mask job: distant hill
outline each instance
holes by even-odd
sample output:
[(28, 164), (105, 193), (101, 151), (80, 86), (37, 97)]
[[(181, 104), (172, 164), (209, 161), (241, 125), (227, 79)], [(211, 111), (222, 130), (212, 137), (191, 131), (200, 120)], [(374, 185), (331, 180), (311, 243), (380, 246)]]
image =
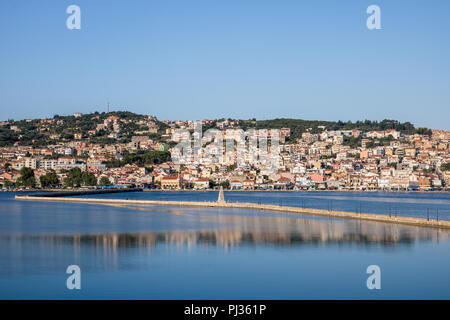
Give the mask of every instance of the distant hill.
[[(64, 116), (55, 115), (52, 119), (35, 119), (4, 122), (0, 127), (0, 146), (9, 146), (18, 141), (23, 145), (42, 146), (59, 142), (66, 142), (74, 139), (75, 134), (82, 133), (87, 142), (100, 144), (123, 143), (131, 141), (131, 137), (138, 131), (145, 131), (146, 127), (145, 123), (151, 121), (159, 127), (158, 132), (146, 134), (155, 140), (160, 140), (168, 125), (155, 119), (150, 120), (148, 115), (141, 115), (126, 111), (116, 111), (118, 112), (100, 113), (96, 112), (91, 114)], [(409, 122), (401, 123), (395, 120), (384, 120), (380, 122), (367, 120), (353, 122), (308, 120), (284, 118), (279, 118), (271, 120), (234, 120), (238, 126), (245, 130), (249, 128), (268, 129), (291, 128), (291, 139), (299, 138), (303, 132), (319, 133), (324, 126), (328, 130), (349, 130), (356, 129), (364, 131), (395, 129), (405, 134), (431, 134), (431, 130), (424, 128), (416, 128)], [(97, 130), (97, 125), (103, 124), (105, 119), (112, 116), (121, 118), (120, 139), (115, 139), (107, 136), (112, 133), (112, 128)], [(205, 130), (211, 127), (215, 127), (215, 123), (225, 119), (217, 119), (203, 128)], [(95, 135), (86, 136), (87, 131), (96, 130)], [(45, 120), (51, 120), (48, 124)]]
[(409, 122), (401, 123), (399, 121), (386, 119), (380, 122), (367, 120), (353, 122), (349, 121), (345, 122), (341, 121), (325, 121), (307, 120), (284, 118), (279, 118), (271, 120), (256, 121), (256, 128), (272, 128), (277, 129), (285, 127), (291, 129), (291, 138), (297, 138), (302, 136), (300, 135), (308, 130), (312, 133), (317, 133), (322, 131), (322, 129), (318, 127), (325, 126), (327, 131), (340, 130), (360, 130), (364, 132), (371, 131), (383, 131), (389, 129), (394, 129), (404, 134), (413, 134), (417, 133), (422, 134), (431, 134), (431, 130), (424, 128), (415, 128), (414, 125)]
[[(115, 116), (125, 121), (121, 123), (120, 139), (118, 140), (107, 137), (112, 132), (112, 128), (105, 128), (105, 130), (98, 130), (95, 135), (86, 137), (86, 142), (105, 144), (109, 144), (117, 142), (123, 143), (131, 141), (131, 137), (137, 131), (146, 129), (145, 125), (137, 123), (148, 119), (148, 115), (141, 115), (126, 111), (116, 111), (118, 112), (100, 113), (97, 112), (89, 114), (64, 116), (56, 115), (52, 118), (48, 119), (31, 119), (16, 121), (9, 121), (0, 127), (0, 146), (9, 146), (18, 141), (23, 145), (29, 145), (40, 146), (73, 140), (75, 134), (81, 133), (85, 136), (89, 130), (96, 130), (98, 124), (103, 124), (104, 120), (111, 116)], [(168, 126), (164, 123), (157, 120), (152, 120), (159, 128), (159, 133), (153, 134), (154, 138), (158, 140)], [(50, 123), (46, 123), (47, 120), (54, 120)], [(56, 136), (60, 138), (51, 138)]]

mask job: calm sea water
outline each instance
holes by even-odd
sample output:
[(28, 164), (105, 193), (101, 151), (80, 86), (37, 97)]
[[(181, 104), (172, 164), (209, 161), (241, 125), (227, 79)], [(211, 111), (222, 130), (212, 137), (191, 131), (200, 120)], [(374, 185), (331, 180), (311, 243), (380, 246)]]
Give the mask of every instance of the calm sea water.
[[(231, 192), (224, 192), (226, 200), (230, 202), (245, 202), (303, 207), (329, 210), (327, 209), (353, 212), (372, 213), (390, 215), (405, 216), (445, 220), (450, 220), (450, 193), (427, 193), (411, 192), (397, 193), (375, 192), (366, 193), (362, 192), (280, 192), (267, 191), (243, 192), (235, 191)], [(105, 194), (100, 197), (107, 198), (133, 199), (140, 200), (169, 200), (192, 201), (217, 201), (218, 192), (174, 192), (153, 191), (144, 192), (113, 194)], [(97, 198), (99, 195), (81, 196), (82, 197), (90, 197)]]
[[(442, 230), (380, 223), (317, 217), (253, 210), (124, 205), (112, 205), (19, 201), (13, 200), (15, 193), (0, 193), (0, 299), (133, 299), (446, 299), (450, 299), (450, 233)], [(303, 205), (303, 199), (308, 207), (354, 211), (361, 206), (363, 212), (390, 214), (385, 208), (396, 208), (398, 215), (426, 216), (426, 211), (440, 214), (440, 218), (448, 220), (446, 215), (450, 202), (449, 194), (390, 193), (284, 192), (225, 192), (227, 201), (273, 203), (287, 205)], [(94, 197), (138, 199), (199, 200), (215, 201), (217, 192), (144, 192), (100, 195)], [(79, 265), (82, 273), (82, 290), (67, 290), (66, 285), (66, 268), (70, 265)], [(368, 290), (366, 284), (368, 265), (378, 265), (381, 269), (381, 290)]]

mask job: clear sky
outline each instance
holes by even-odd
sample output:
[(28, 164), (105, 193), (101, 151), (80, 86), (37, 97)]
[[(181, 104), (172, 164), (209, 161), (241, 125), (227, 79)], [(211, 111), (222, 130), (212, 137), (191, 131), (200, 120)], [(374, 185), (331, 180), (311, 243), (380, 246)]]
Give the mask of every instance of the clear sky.
[[(349, 0), (343, 1), (303, 0), (161, 0), (157, 1), (119, 0), (0, 0), (0, 96), (1, 120), (65, 115), (80, 112), (106, 111), (106, 102), (110, 102), (112, 110), (127, 110), (139, 113), (156, 115), (160, 119), (203, 119), (224, 117), (268, 119), (279, 117), (325, 120), (380, 120), (387, 118), (411, 122), (419, 126), (450, 130), (450, 0), (402, 0)], [(67, 30), (66, 25), (66, 7), (76, 3), (81, 9), (81, 30)], [(380, 5), (382, 29), (369, 31), (366, 26), (367, 7), (372, 4)]]

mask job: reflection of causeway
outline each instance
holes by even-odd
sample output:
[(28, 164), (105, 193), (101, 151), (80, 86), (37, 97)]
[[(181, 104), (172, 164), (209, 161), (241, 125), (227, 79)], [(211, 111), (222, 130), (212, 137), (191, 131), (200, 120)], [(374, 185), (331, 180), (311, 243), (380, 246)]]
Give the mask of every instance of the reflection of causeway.
[(231, 225), (222, 229), (199, 231), (184, 230), (161, 232), (89, 234), (75, 235), (46, 235), (0, 234), (0, 242), (3, 246), (15, 243), (33, 242), (34, 244), (59, 246), (68, 245), (78, 248), (82, 246), (112, 250), (124, 248), (150, 248), (161, 244), (192, 245), (212, 245), (226, 247), (242, 245), (255, 245), (262, 244), (269, 245), (290, 246), (306, 244), (378, 244), (384, 246), (392, 246), (398, 244), (411, 244), (416, 241), (443, 241), (449, 239), (449, 233), (441, 230), (373, 222), (325, 220), (295, 219), (282, 217), (259, 219), (254, 219), (250, 217), (237, 217), (229, 216), (220, 218), (222, 223), (227, 222)]

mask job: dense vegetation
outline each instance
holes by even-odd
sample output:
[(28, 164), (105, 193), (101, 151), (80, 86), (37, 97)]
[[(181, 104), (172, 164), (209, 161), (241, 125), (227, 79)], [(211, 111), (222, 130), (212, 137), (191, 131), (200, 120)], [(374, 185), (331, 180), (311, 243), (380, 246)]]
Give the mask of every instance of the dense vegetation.
[(124, 152), (122, 160), (116, 159), (112, 160), (105, 162), (105, 163), (108, 168), (115, 167), (121, 167), (127, 164), (135, 164), (141, 167), (145, 167), (145, 165), (150, 164), (160, 164), (171, 160), (171, 156), (170, 152), (166, 151), (159, 151), (139, 150), (138, 152), (132, 153)]
[(413, 134), (417, 133), (422, 134), (427, 134), (431, 135), (431, 130), (424, 128), (415, 128), (414, 125), (408, 122), (400, 123), (399, 121), (386, 119), (380, 122), (367, 120), (354, 122), (348, 121), (347, 122), (339, 121), (335, 122), (331, 121), (319, 121), (311, 120), (289, 119), (279, 118), (281, 119), (256, 121), (256, 128), (272, 128), (277, 129), (285, 127), (291, 129), (291, 139), (301, 138), (301, 134), (308, 131), (312, 133), (318, 133), (323, 130), (318, 127), (325, 126), (328, 131), (341, 130), (360, 130), (364, 132), (371, 131), (382, 131), (390, 129), (394, 129), (404, 134)]
[[(234, 121), (236, 125), (245, 130), (252, 128), (261, 129), (272, 129), (291, 128), (291, 139), (300, 138), (302, 133), (306, 132), (317, 133), (321, 132), (323, 129), (318, 127), (325, 127), (327, 131), (342, 130), (360, 130), (364, 132), (371, 131), (382, 131), (390, 129), (394, 129), (404, 134), (426, 134), (431, 135), (431, 130), (426, 128), (415, 128), (414, 125), (409, 122), (402, 123), (398, 121), (386, 119), (380, 122), (367, 120), (353, 122), (349, 121), (345, 122), (341, 121), (329, 121), (307, 120), (287, 118), (278, 118), (271, 120), (258, 120), (254, 119), (244, 120), (228, 119), (226, 120)], [(210, 128), (216, 128), (216, 123), (227, 119), (223, 118), (215, 121), (202, 127), (203, 131), (205, 131)]]
[(58, 186), (60, 182), (58, 177), (55, 171), (54, 170), (50, 170), (44, 175), (40, 176), (40, 179), (41, 187), (45, 188)]
[(8, 127), (3, 127), (0, 127), (0, 147), (2, 147), (12, 145), (19, 139), (19, 135), (15, 132), (9, 129), (9, 125)]
[(100, 178), (99, 185), (102, 186), (110, 186), (112, 185), (110, 181), (107, 177), (104, 176)]
[(34, 171), (31, 168), (23, 167), (20, 171), (21, 176), (17, 179), (16, 184), (17, 186), (22, 187), (35, 187), (36, 185), (36, 180), (34, 175)]
[[(89, 142), (99, 144), (126, 143), (131, 141), (131, 137), (139, 131), (145, 131), (147, 127), (136, 122), (147, 120), (147, 116), (125, 111), (102, 113), (97, 112), (83, 115), (79, 117), (54, 115), (52, 125), (41, 125), (39, 120), (24, 120), (11, 122), (0, 127), (0, 146), (9, 146), (20, 140), (21, 145), (32, 145), (36, 147), (55, 143), (73, 140), (76, 133), (82, 133)], [(401, 123), (395, 120), (371, 121), (367, 120), (354, 122), (305, 120), (284, 118), (279, 118), (271, 120), (258, 120), (254, 119), (244, 120), (227, 119), (234, 121), (237, 126), (245, 130), (251, 128), (264, 129), (278, 129), (286, 127), (291, 129), (291, 140), (298, 138), (305, 132), (317, 133), (321, 131), (320, 126), (324, 126), (328, 130), (350, 130), (357, 129), (363, 131), (394, 129), (405, 134), (431, 134), (431, 130), (424, 128), (416, 128), (409, 122)], [(112, 132), (112, 126), (99, 130), (93, 135), (88, 137), (86, 132), (96, 129), (98, 124), (102, 124), (110, 116), (116, 116), (123, 120), (118, 140), (107, 136)], [(159, 128), (158, 133), (144, 133), (155, 141), (161, 141), (168, 125), (159, 121), (155, 121)], [(226, 119), (218, 119), (202, 127), (203, 131), (216, 127), (216, 123)], [(11, 129), (12, 125), (17, 127), (17, 132)], [(51, 135), (60, 135), (55, 139), (51, 139)], [(351, 145), (356, 141), (349, 141)]]
[(82, 170), (78, 168), (74, 168), (69, 171), (67, 176), (64, 180), (64, 186), (72, 188), (76, 187), (87, 186), (96, 186), (97, 182), (96, 178), (94, 174), (88, 171), (80, 171)]

